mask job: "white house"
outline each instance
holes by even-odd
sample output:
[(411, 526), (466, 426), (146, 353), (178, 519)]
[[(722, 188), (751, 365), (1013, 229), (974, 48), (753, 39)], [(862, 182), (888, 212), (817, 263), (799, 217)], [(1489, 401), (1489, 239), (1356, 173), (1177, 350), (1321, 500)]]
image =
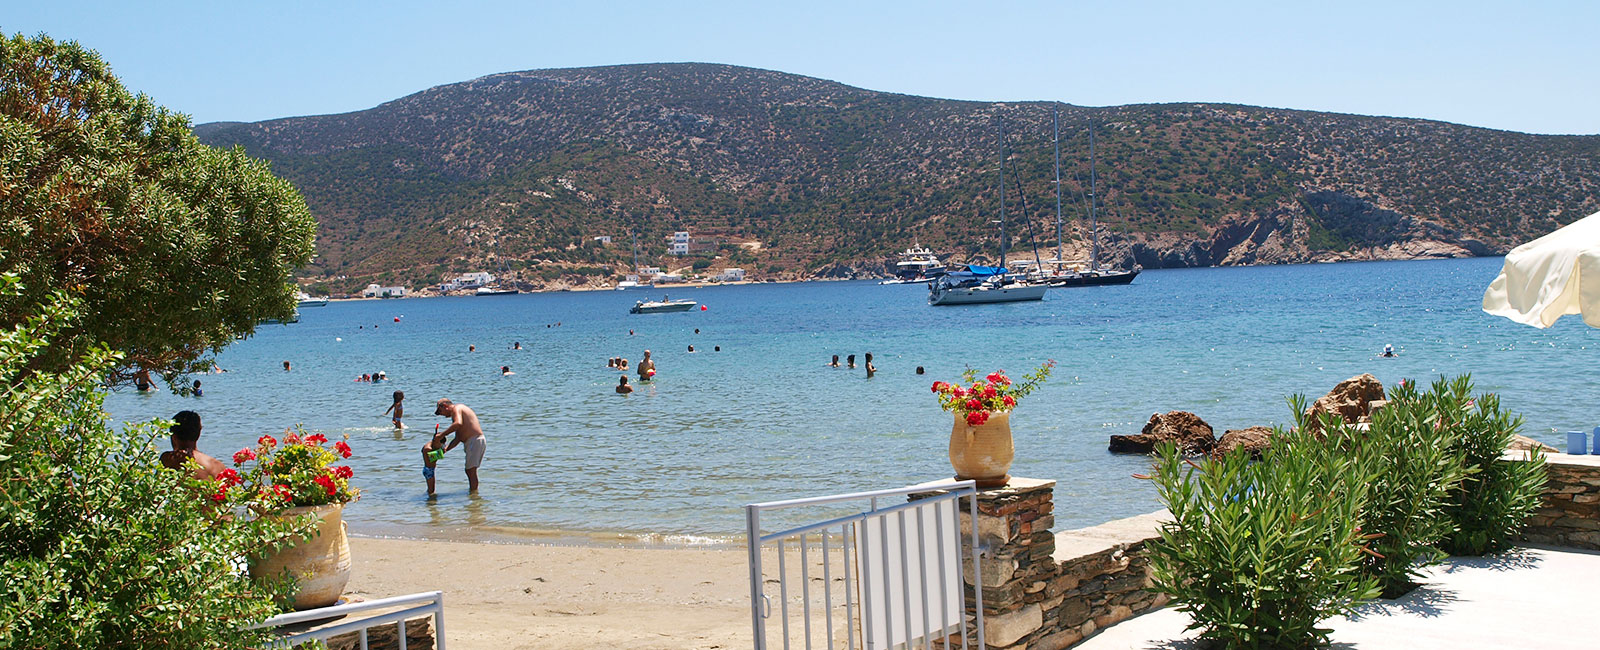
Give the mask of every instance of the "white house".
[(396, 286), (384, 287), (374, 283), (368, 285), (366, 289), (362, 292), (362, 297), (393, 298), (405, 297), (407, 290), (402, 286)]
[(669, 240), (669, 252), (674, 255), (680, 256), (688, 254), (692, 239), (690, 233), (686, 231), (676, 231)]
[(718, 280), (722, 282), (737, 282), (745, 280), (745, 270), (741, 268), (726, 268), (718, 275)]
[(609, 246), (612, 242), (612, 237), (607, 235), (605, 235), (592, 237), (593, 241), (600, 243), (600, 244)]
[(460, 284), (462, 288), (474, 288), (494, 282), (496, 278), (493, 274), (481, 271), (461, 275), (456, 278), (456, 282)]

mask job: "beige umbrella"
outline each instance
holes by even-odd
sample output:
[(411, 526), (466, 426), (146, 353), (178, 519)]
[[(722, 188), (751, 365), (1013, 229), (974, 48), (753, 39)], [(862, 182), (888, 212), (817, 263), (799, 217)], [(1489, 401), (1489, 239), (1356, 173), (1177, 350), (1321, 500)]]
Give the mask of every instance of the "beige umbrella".
[(1581, 314), (1585, 323), (1600, 329), (1600, 213), (1596, 213), (1513, 249), (1506, 257), (1502, 271), (1484, 293), (1482, 308), (1486, 312), (1539, 328), (1548, 327), (1564, 314)]

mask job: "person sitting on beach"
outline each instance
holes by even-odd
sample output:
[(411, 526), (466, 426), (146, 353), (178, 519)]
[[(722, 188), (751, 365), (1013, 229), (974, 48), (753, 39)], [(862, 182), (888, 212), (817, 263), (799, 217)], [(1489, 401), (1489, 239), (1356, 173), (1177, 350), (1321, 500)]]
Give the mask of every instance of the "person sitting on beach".
[(655, 364), (651, 357), (651, 350), (645, 350), (643, 358), (636, 368), (640, 381), (649, 381), (655, 373)]
[(508, 366), (502, 366), (501, 371), (502, 376), (510, 376), (517, 374), (510, 370)]
[(847, 355), (847, 367), (853, 370), (856, 366), (855, 361), (855, 354)]
[(443, 434), (455, 433), (456, 437), (445, 447), (446, 451), (462, 444), (466, 449), (465, 471), (469, 481), (469, 491), (474, 493), (478, 491), (479, 482), (477, 471), (482, 463), (486, 447), (486, 441), (478, 417), (472, 409), (462, 404), (456, 404), (447, 398), (438, 400), (435, 414), (452, 418), (452, 425), (444, 430)]
[(872, 362), (873, 356), (870, 352), (865, 354), (865, 364), (866, 374), (868, 378), (872, 378), (877, 370), (874, 364)]
[(423, 474), (427, 484), (427, 494), (431, 496), (436, 492), (436, 465), (446, 451), (446, 434), (438, 430), (437, 425), (435, 435), (422, 447), (422, 456), (424, 465)]
[(192, 389), (192, 393), (194, 397), (202, 397), (203, 395), (202, 386), (201, 388), (202, 382), (197, 379), (193, 381)]
[(626, 375), (621, 375), (619, 378), (619, 385), (615, 388), (615, 392), (619, 394), (627, 394), (633, 392), (634, 388), (628, 384), (628, 380)]
[(226, 468), (222, 462), (197, 450), (197, 442), (202, 430), (201, 418), (196, 412), (185, 410), (177, 413), (173, 418), (175, 424), (169, 428), (172, 451), (161, 453), (160, 461), (164, 467), (181, 471), (191, 471), (194, 478), (206, 480), (215, 479)]
[(831, 362), (827, 364), (830, 367), (838, 368), (840, 364), (839, 361), (839, 356), (836, 354), (832, 356)]
[(403, 391), (396, 390), (393, 394), (393, 403), (385, 410), (384, 414), (388, 415), (392, 412), (392, 422), (395, 429), (404, 429), (402, 422), (404, 408), (403, 405), (404, 395)]

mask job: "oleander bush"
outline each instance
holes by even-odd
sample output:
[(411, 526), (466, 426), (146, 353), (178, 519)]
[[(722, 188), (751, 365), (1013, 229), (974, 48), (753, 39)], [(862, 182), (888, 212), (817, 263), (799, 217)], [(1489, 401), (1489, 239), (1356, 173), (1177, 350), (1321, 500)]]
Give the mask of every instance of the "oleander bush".
[(1502, 458), (1521, 426), (1522, 419), (1501, 409), (1498, 396), (1486, 393), (1473, 399), (1470, 376), (1464, 375), (1450, 381), (1436, 383), (1433, 392), (1438, 395), (1436, 405), (1453, 433), (1452, 445), (1463, 454), (1466, 465), (1474, 470), (1452, 491), (1443, 509), (1453, 531), (1443, 542), (1442, 550), (1458, 555), (1480, 555), (1509, 547), (1528, 519), (1539, 507), (1546, 480), (1544, 452), (1534, 449), (1526, 460), (1509, 460)]
[(1380, 593), (1376, 579), (1357, 570), (1371, 537), (1361, 530), (1361, 516), (1375, 475), (1363, 456), (1349, 454), (1338, 444), (1300, 431), (1275, 431), (1274, 446), (1265, 452), (1262, 462), (1254, 462), (1240, 449), (1221, 458), (1196, 462), (1184, 458), (1171, 443), (1160, 446), (1152, 477), (1173, 519), (1161, 527), (1160, 538), (1148, 544), (1153, 576), (1152, 590), (1170, 595), (1179, 610), (1189, 615), (1202, 636), (1236, 648), (1275, 648), (1308, 647), (1326, 643), (1329, 630), (1317, 626), (1323, 619), (1346, 613)]
[[(1365, 465), (1372, 478), (1367, 503), (1361, 514), (1363, 528), (1374, 537), (1371, 543), (1372, 553), (1361, 557), (1361, 570), (1377, 579), (1386, 598), (1395, 598), (1412, 588), (1422, 569), (1438, 563), (1448, 556), (1437, 547), (1453, 533), (1453, 524), (1444, 511), (1448, 499), (1467, 473), (1463, 452), (1454, 444), (1455, 434), (1443, 413), (1439, 389), (1420, 394), (1412, 382), (1402, 382), (1390, 390), (1388, 405), (1372, 414), (1370, 426), (1366, 432), (1327, 415), (1320, 430), (1357, 462)], [(1302, 428), (1307, 424), (1301, 414), (1296, 422)], [(1300, 398), (1295, 405), (1298, 413), (1304, 400)]]
[[(236, 509), (233, 499), (212, 500), (216, 484), (162, 467), (154, 444), (163, 432), (158, 423), (134, 424), (119, 432), (108, 426), (98, 388), (118, 362), (118, 354), (97, 346), (61, 370), (33, 365), (75, 319), (74, 304), (58, 295), (16, 327), (0, 330), (0, 594), (0, 648), (142, 648), (165, 649), (262, 647), (269, 634), (245, 628), (278, 612), (273, 598), (286, 592), (287, 584), (254, 583), (244, 574), (241, 559), (251, 552), (309, 532), (307, 522), (254, 518)], [(4, 292), (18, 293), (16, 276), (0, 276)]]

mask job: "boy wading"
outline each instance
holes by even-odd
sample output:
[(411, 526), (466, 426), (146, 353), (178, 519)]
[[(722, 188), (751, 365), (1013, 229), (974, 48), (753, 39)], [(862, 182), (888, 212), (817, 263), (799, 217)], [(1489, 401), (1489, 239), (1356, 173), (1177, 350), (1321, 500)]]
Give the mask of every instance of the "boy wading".
[(439, 433), (442, 435), (455, 434), (455, 438), (444, 448), (447, 452), (459, 445), (465, 447), (465, 470), (469, 483), (469, 492), (477, 492), (479, 483), (477, 471), (483, 460), (486, 444), (479, 420), (474, 411), (465, 405), (455, 404), (450, 399), (441, 399), (437, 402), (435, 414), (452, 418), (452, 426)]

